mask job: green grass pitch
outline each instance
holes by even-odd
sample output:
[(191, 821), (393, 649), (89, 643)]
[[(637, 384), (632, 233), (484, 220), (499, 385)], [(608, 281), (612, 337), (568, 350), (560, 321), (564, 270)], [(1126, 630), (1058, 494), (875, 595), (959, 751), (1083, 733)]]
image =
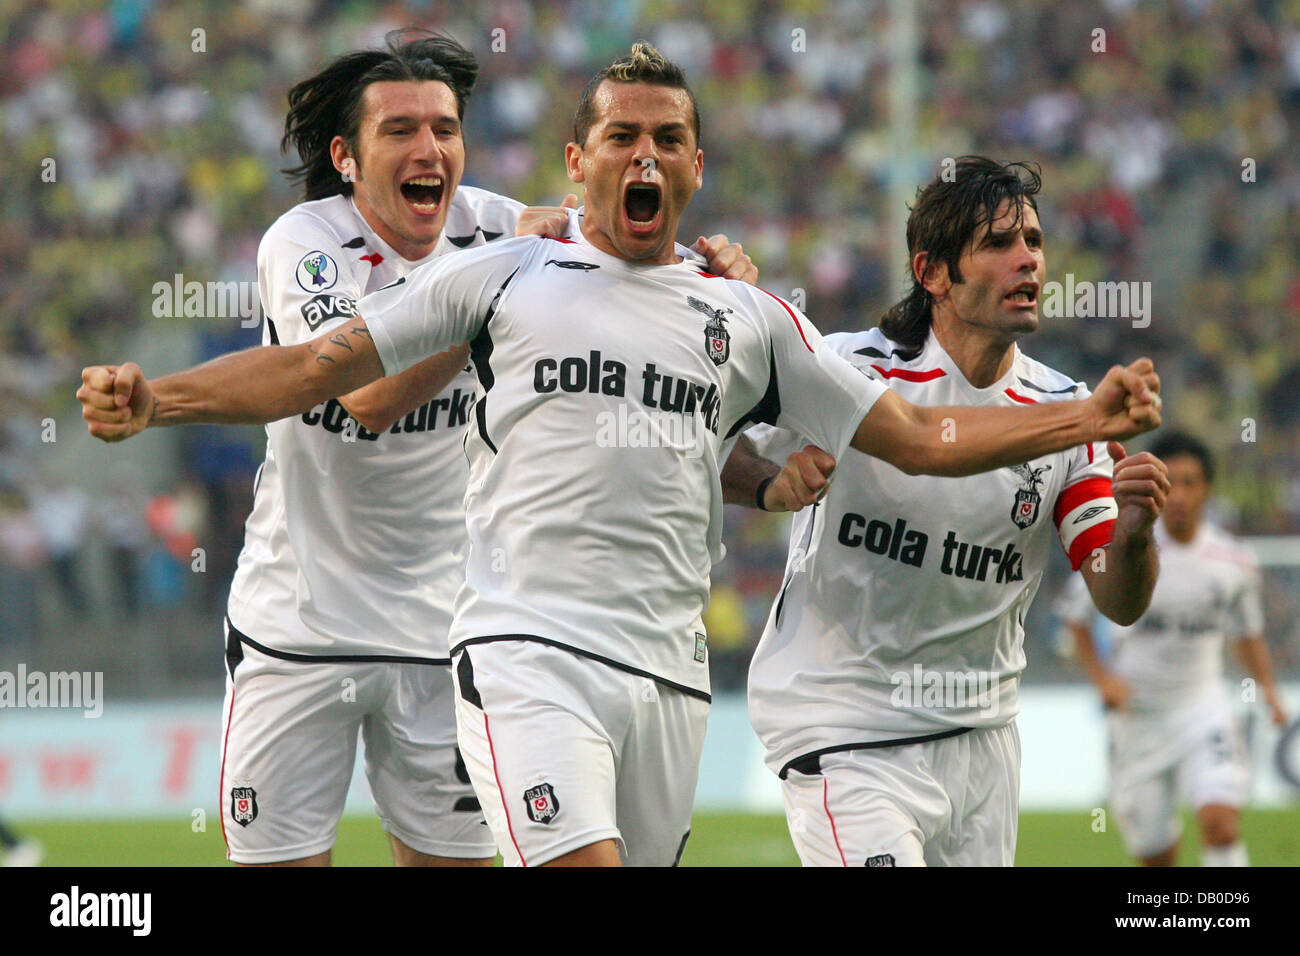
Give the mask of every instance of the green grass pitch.
[[(189, 818), (173, 820), (70, 822), (22, 821), (14, 829), (44, 843), (47, 866), (183, 866), (226, 865), (220, 825), (195, 833)], [(682, 864), (702, 866), (781, 866), (798, 864), (781, 815), (698, 813)], [(1113, 825), (1104, 832), (1094, 832), (1092, 814), (1080, 813), (1023, 813), (1020, 825), (1017, 865), (1040, 866), (1063, 865), (1102, 866), (1129, 864)], [(1300, 866), (1300, 807), (1281, 810), (1248, 810), (1243, 817), (1243, 834), (1254, 865)], [(342, 820), (333, 859), (337, 865), (383, 866), (392, 864), (386, 839), (376, 819), (359, 815)], [(1179, 864), (1196, 866), (1199, 861), (1194, 821), (1188, 816)]]

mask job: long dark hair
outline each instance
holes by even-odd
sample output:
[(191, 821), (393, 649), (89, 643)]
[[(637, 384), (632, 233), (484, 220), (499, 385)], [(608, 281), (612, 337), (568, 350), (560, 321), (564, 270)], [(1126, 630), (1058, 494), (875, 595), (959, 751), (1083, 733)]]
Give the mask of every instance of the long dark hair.
[(982, 156), (967, 155), (958, 158), (950, 174), (942, 173), (918, 191), (915, 204), (911, 208), (906, 230), (910, 292), (882, 315), (879, 326), (888, 338), (907, 348), (921, 348), (930, 329), (932, 297), (912, 272), (911, 263), (918, 252), (929, 252), (928, 263), (945, 262), (952, 283), (963, 282), (958, 263), (962, 254), (982, 226), (990, 224), (1002, 204), (1010, 199), (1018, 228), (1024, 203), (1037, 210), (1034, 196), (1041, 190), (1041, 173), (1036, 163), (1016, 162), (1004, 164)]
[(342, 136), (349, 146), (359, 168), (358, 138), (363, 108), (363, 94), (368, 84), (379, 81), (440, 81), (446, 83), (456, 97), (459, 118), (463, 119), (465, 104), (477, 80), (478, 64), (472, 52), (448, 37), (421, 30), (397, 30), (385, 35), (385, 48), (357, 51), (339, 56), (318, 73), (294, 85), (288, 93), (289, 106), (281, 146), (283, 152), (294, 146), (302, 163), (283, 170), (295, 184), (302, 184), (304, 200), (316, 200), (339, 194), (350, 195), (354, 184), (343, 180), (332, 159), (329, 146), (335, 136)]

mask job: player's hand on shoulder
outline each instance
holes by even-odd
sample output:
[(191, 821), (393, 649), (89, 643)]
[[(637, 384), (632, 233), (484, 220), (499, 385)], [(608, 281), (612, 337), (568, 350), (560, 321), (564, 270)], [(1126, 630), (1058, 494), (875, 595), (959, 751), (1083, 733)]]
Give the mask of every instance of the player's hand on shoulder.
[(789, 456), (785, 465), (768, 486), (764, 495), (764, 506), (767, 511), (787, 511), (796, 512), (819, 501), (828, 491), (835, 467), (835, 459), (825, 451), (814, 445), (807, 445), (800, 451), (794, 452)]
[(1088, 400), (1092, 405), (1096, 439), (1103, 440), (1132, 437), (1158, 427), (1161, 421), (1160, 381), (1149, 358), (1141, 358), (1126, 367), (1113, 366)]
[(515, 230), (515, 237), (533, 235), (554, 238), (561, 238), (567, 230), (569, 220), (568, 211), (578, 207), (578, 197), (574, 194), (568, 194), (559, 207), (549, 206), (535, 206), (526, 208), (520, 213)]
[(1119, 512), (1119, 521), (1133, 530), (1147, 530), (1153, 526), (1164, 506), (1171, 487), (1165, 463), (1147, 451), (1129, 457), (1119, 442), (1111, 441), (1108, 445), (1108, 453), (1114, 461), (1113, 492)]
[(91, 435), (107, 442), (121, 441), (141, 432), (148, 426), (154, 405), (153, 391), (138, 365), (128, 362), (120, 366), (95, 366), (82, 369), (82, 384), (77, 393)]
[(737, 279), (756, 286), (759, 273), (751, 258), (744, 252), (741, 243), (731, 243), (726, 234), (717, 234), (708, 238), (700, 237), (691, 248), (707, 260), (709, 272), (729, 279)]

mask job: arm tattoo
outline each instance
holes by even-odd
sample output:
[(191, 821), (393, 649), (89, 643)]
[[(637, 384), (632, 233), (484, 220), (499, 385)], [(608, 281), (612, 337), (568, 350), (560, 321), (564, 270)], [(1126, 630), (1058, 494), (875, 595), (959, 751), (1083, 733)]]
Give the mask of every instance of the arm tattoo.
[(329, 339), (330, 342), (348, 350), (349, 352), (353, 351), (352, 347), (348, 342), (346, 336), (341, 332), (336, 334)]
[(372, 338), (370, 331), (365, 327), (355, 327), (349, 330), (352, 334), (361, 335), (367, 338)]
[(146, 424), (148, 425), (152, 424), (156, 421), (158, 414), (159, 399), (154, 395), (152, 403), (152, 407)]
[(318, 351), (315, 347), (309, 344), (307, 347), (309, 351), (313, 354), (318, 365), (323, 365), (327, 363), (334, 364), (336, 360), (333, 357), (321, 354)]

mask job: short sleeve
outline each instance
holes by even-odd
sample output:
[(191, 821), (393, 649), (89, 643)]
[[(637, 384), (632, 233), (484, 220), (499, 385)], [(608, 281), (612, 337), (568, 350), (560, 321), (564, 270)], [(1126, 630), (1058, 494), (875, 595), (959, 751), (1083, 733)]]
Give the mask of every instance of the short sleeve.
[(369, 329), (387, 376), (395, 375), (430, 356), (474, 338), (501, 301), (516, 274), (540, 240), (536, 236), (504, 240), (465, 251), (444, 255), (415, 269), (405, 277), (361, 299), (357, 309)]
[(834, 351), (802, 313), (787, 302), (762, 290), (757, 290), (771, 301), (764, 310), (769, 325), (779, 412), (773, 424), (789, 432), (803, 436), (838, 460), (848, 448), (862, 420), (888, 388), (866, 371), (855, 367)]
[[(1075, 448), (1070, 453), (1070, 466), (1064, 486), (1056, 501), (1053, 516), (1059, 539), (1073, 570), (1078, 571), (1087, 557), (1098, 549), (1107, 547), (1112, 539), (1118, 510), (1114, 497), (1112, 484), (1114, 463), (1108, 454), (1105, 442), (1092, 442)], [(1090, 393), (1083, 387), (1075, 398), (1086, 398)]]
[(271, 344), (294, 345), (307, 341), (355, 316), (357, 302), (364, 286), (338, 241), (326, 224), (312, 215), (299, 212), (282, 217), (266, 234), (258, 248), (259, 289)]

